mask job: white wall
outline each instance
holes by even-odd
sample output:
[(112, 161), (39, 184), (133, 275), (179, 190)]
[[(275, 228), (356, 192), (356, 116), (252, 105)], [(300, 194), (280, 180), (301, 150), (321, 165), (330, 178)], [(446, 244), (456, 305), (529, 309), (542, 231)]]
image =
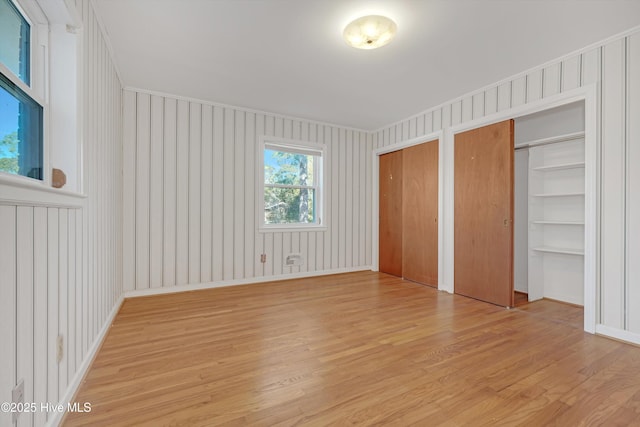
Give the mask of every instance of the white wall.
[[(0, 401), (11, 402), (11, 390), (19, 379), (25, 380), (25, 402), (58, 402), (71, 392), (73, 381), (78, 381), (81, 367), (97, 344), (98, 335), (122, 293), (121, 278), (121, 217), (122, 213), (121, 144), (121, 84), (112, 63), (89, 0), (77, 0), (76, 4), (84, 23), (81, 33), (83, 40), (82, 60), (84, 117), (83, 124), (84, 186), (87, 198), (48, 192), (22, 190), (22, 194), (33, 196), (30, 201), (16, 201), (0, 191), (0, 333), (3, 341), (0, 347)], [(33, 414), (24, 413), (19, 416), (19, 426), (42, 426), (48, 421), (46, 412), (39, 411)], [(64, 336), (64, 356), (60, 363), (56, 363), (56, 336)], [(0, 426), (11, 426), (11, 413), (0, 413)]]
[[(556, 61), (551, 62), (459, 98), (374, 132), (373, 149), (397, 143), (443, 129), (501, 112), (586, 85), (596, 83), (598, 87), (598, 144), (600, 168), (598, 201), (599, 223), (598, 262), (599, 322), (609, 328), (607, 332), (624, 331), (640, 334), (640, 267), (634, 260), (640, 259), (640, 177), (636, 165), (640, 164), (640, 150), (637, 143), (640, 138), (640, 124), (634, 118), (640, 115), (640, 32), (636, 29), (627, 36), (615, 38)], [(447, 271), (444, 278), (446, 288), (453, 289), (453, 276), (452, 242), (444, 240)], [(445, 220), (453, 221), (451, 213), (445, 212)], [(453, 160), (447, 159), (445, 167)], [(635, 334), (635, 339), (640, 341), (640, 336)]]
[(585, 111), (584, 102), (576, 102), (529, 115), (517, 118), (515, 122), (514, 138), (516, 146), (530, 141), (584, 131)]
[[(371, 163), (369, 154), (372, 148), (371, 138), (365, 132), (242, 109), (126, 89), (124, 93), (124, 271), (123, 282), (126, 290), (141, 290), (190, 284), (232, 282), (261, 277), (265, 278), (291, 274), (365, 268), (371, 264)], [(322, 143), (328, 146), (328, 184), (324, 218), (327, 231), (273, 232), (257, 232), (256, 220), (260, 214), (256, 205), (256, 182), (258, 137), (262, 135)], [(302, 253), (304, 264), (298, 267), (284, 267), (284, 261), (288, 253)], [(267, 263), (261, 264), (259, 260), (261, 252), (267, 254)]]

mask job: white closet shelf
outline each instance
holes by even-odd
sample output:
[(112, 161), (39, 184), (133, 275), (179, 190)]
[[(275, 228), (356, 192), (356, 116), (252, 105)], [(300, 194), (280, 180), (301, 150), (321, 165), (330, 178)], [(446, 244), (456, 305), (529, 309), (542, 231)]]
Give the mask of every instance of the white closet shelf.
[(583, 196), (586, 194), (583, 192), (569, 192), (567, 193), (546, 193), (532, 194), (531, 197), (560, 197), (579, 196)]
[(577, 225), (582, 226), (585, 224), (584, 221), (562, 221), (540, 220), (532, 220), (534, 221), (530, 221), (534, 224), (538, 224), (559, 225)]
[(547, 171), (564, 170), (568, 169), (585, 168), (585, 162), (574, 162), (570, 163), (567, 163), (554, 165), (550, 165), (535, 167), (531, 170), (538, 171), (543, 171), (543, 172)]
[(530, 249), (540, 252), (551, 253), (563, 254), (583, 256), (584, 252), (583, 250), (575, 249), (564, 248), (548, 247), (543, 246), (541, 247), (534, 247)]
[(560, 142), (568, 141), (577, 140), (581, 139), (585, 137), (585, 132), (583, 131), (555, 136), (519, 143), (515, 145), (515, 148), (534, 147), (532, 146), (545, 145)]

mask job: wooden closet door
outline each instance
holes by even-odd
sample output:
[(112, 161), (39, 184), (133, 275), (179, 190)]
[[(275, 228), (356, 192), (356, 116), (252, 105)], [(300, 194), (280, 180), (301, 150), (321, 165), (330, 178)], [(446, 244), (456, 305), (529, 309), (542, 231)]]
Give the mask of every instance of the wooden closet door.
[(403, 275), (405, 279), (428, 285), (437, 287), (438, 283), (438, 141), (434, 140), (404, 149), (403, 162)]
[(454, 193), (454, 288), (456, 293), (503, 306), (513, 306), (513, 177), (514, 169), (513, 120), (507, 121), (457, 134), (455, 138)]
[(379, 265), (379, 271), (397, 276), (402, 278), (402, 259), (403, 255), (402, 246), (402, 186), (403, 154), (401, 150), (379, 156)]

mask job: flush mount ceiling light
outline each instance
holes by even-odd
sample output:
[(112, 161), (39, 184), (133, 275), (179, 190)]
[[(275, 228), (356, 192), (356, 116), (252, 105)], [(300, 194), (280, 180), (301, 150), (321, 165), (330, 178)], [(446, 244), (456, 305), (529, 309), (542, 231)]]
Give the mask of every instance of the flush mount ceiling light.
[(377, 15), (369, 15), (357, 19), (348, 24), (344, 30), (343, 36), (347, 44), (353, 47), (361, 49), (373, 49), (381, 47), (389, 43), (396, 33), (397, 29), (397, 24), (388, 17)]

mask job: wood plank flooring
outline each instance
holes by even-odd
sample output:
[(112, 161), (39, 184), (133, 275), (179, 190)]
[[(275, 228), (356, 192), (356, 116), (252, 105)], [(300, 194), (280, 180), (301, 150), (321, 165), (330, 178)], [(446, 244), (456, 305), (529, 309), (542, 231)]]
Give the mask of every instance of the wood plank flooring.
[(262, 426), (379, 424), (428, 426), (499, 425), (640, 425), (640, 348), (582, 332), (582, 309), (544, 300), (510, 310), (398, 279), (381, 273), (357, 273), (181, 293), (126, 300), (74, 401), (92, 403), (91, 413), (67, 415), (64, 426), (214, 426), (255, 425)]

